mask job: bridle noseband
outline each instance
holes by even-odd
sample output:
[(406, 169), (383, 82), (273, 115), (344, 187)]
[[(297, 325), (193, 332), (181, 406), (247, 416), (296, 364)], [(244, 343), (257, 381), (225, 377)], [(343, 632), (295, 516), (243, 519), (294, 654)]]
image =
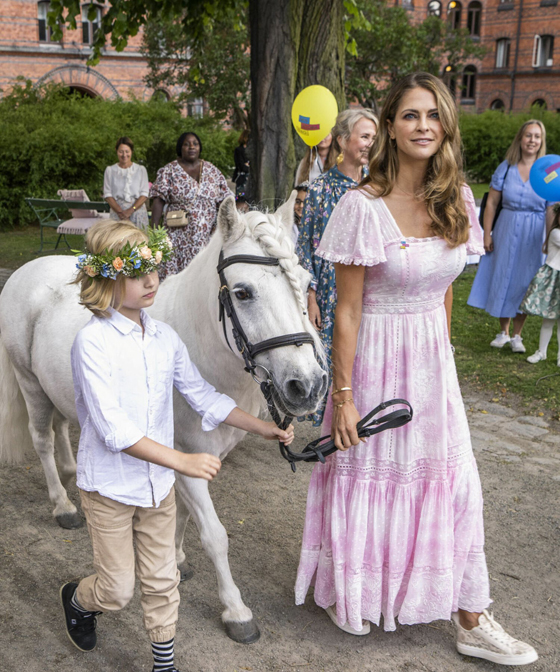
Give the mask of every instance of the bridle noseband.
[[(282, 419), (273, 399), (274, 384), (270, 372), (262, 365), (254, 361), (257, 355), (277, 348), (295, 345), (299, 347), (306, 343), (314, 345), (314, 340), (310, 333), (302, 332), (275, 337), (253, 344), (248, 339), (236, 313), (224, 273), (225, 268), (237, 263), (271, 266), (280, 266), (279, 258), (250, 255), (234, 255), (225, 259), (221, 249), (217, 269), (220, 281), (219, 298), (219, 320), (222, 324), (225, 339), (231, 351), (233, 352), (228, 336), (225, 321), (225, 314), (230, 319), (236, 347), (242, 356), (245, 364), (245, 369), (259, 385), (267, 404), (268, 409), (274, 421), (279, 428), (286, 429), (293, 420), (293, 416), (287, 415)], [(413, 414), (412, 408), (407, 400), (396, 399), (382, 403), (360, 421), (357, 426), (359, 437), (368, 437), (384, 430), (399, 427), (409, 422)], [(292, 471), (296, 472), (296, 461), (312, 462), (319, 461), (325, 464), (325, 457), (338, 450), (329, 435), (309, 443), (302, 453), (294, 453), (283, 443), (279, 441), (280, 452), (285, 459), (289, 461)], [(393, 411), (377, 419), (373, 419), (380, 411), (397, 404), (407, 406), (407, 408)], [(257, 368), (265, 372), (264, 380), (257, 376)]]

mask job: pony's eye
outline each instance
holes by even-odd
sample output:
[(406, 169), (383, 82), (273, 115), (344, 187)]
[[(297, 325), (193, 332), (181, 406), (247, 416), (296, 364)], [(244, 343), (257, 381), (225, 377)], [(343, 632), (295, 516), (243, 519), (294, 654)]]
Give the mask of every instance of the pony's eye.
[(251, 295), (249, 291), (245, 289), (241, 288), (234, 291), (235, 295), (240, 301), (244, 301), (250, 299)]

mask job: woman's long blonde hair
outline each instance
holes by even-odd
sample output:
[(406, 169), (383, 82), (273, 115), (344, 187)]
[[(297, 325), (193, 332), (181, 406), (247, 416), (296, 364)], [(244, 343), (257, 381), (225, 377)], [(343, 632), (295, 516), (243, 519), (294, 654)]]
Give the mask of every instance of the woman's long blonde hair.
[(541, 146), (536, 157), (538, 159), (546, 155), (546, 129), (542, 121), (535, 119), (530, 119), (521, 126), (506, 153), (505, 158), (508, 162), (509, 165), (517, 165), (522, 157), (521, 142), (524, 134), (528, 126), (533, 125), (537, 125), (541, 128), (542, 137)]
[[(101, 254), (107, 249), (116, 255), (129, 243), (133, 245), (148, 241), (147, 235), (128, 220), (115, 220), (107, 219), (92, 226), (86, 234), (85, 245), (87, 252), (94, 254)], [(115, 305), (116, 288), (120, 288), (121, 302), (124, 294), (124, 277), (120, 273), (115, 280), (110, 278), (90, 277), (84, 270), (80, 270), (73, 284), (80, 284), (80, 305), (84, 306), (99, 317), (110, 317), (109, 306), (119, 310), (120, 305)]]
[(435, 235), (444, 239), (453, 248), (468, 241), (470, 223), (461, 190), (465, 182), (462, 167), (461, 141), (458, 123), (458, 115), (455, 103), (447, 87), (437, 78), (430, 74), (421, 72), (409, 75), (401, 80), (392, 87), (385, 101), (380, 117), (378, 132), (374, 141), (368, 176), (363, 179), (360, 185), (376, 197), (381, 197), (391, 193), (395, 185), (399, 170), (399, 161), (396, 143), (390, 139), (387, 121), (394, 121), (403, 96), (406, 92), (416, 88), (423, 88), (434, 95), (444, 135), (442, 143), (435, 155), (430, 159), (421, 195), (425, 202), (431, 221), (431, 228)]

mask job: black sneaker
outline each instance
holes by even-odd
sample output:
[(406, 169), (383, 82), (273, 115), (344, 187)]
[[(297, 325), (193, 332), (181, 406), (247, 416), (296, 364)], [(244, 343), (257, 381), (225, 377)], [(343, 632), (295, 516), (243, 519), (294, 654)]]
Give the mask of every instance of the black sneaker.
[[(179, 672), (179, 670), (176, 670), (178, 669), (174, 667), (168, 672)], [(154, 666), (152, 669), (152, 672), (156, 672), (156, 670)]]
[(92, 612), (82, 613), (73, 608), (71, 604), (71, 600), (78, 585), (77, 583), (67, 583), (62, 586), (60, 593), (61, 600), (65, 616), (67, 633), (70, 639), (75, 646), (82, 651), (87, 652), (92, 651), (96, 645), (96, 627), (97, 621), (96, 616), (102, 612)]

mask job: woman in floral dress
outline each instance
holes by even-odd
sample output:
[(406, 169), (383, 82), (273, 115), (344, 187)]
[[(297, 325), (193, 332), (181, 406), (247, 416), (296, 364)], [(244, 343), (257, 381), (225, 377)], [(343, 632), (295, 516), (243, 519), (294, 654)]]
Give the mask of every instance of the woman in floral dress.
[(206, 246), (216, 226), (218, 209), (222, 201), (231, 193), (221, 172), (212, 164), (201, 159), (202, 144), (195, 132), (188, 132), (181, 135), (177, 142), (176, 150), (178, 158), (165, 166), (158, 171), (157, 178), (150, 191), (150, 196), (153, 200), (152, 207), (152, 226), (159, 226), (166, 205), (168, 211), (182, 211), (187, 213), (188, 221), (187, 226), (168, 228), (175, 254), (159, 271), (160, 281), (169, 275), (178, 273), (184, 269), (202, 248)]
[[(357, 186), (369, 161), (369, 154), (377, 127), (377, 120), (372, 111), (364, 109), (344, 110), (338, 117), (332, 131), (334, 148), (338, 155), (337, 164), (315, 179), (311, 185), (306, 199), (299, 232), (297, 251), (301, 263), (312, 275), (308, 298), (309, 317), (314, 325), (319, 331), (330, 365), (330, 353), (332, 341), (334, 311), (336, 306), (336, 287), (333, 264), (315, 255), (331, 213), (342, 196), (351, 188)], [(315, 426), (319, 426), (322, 421), (326, 399), (313, 415), (309, 417)]]
[[(316, 605), (323, 607), (336, 625), (349, 634), (364, 635), (383, 617), (385, 630), (396, 630), (395, 618), (403, 625), (453, 618), (457, 627), (457, 649), (462, 653), (504, 664), (526, 664), (538, 658), (533, 648), (510, 637), (486, 610), (491, 601), (484, 549), (482, 492), (450, 344), (444, 300), (448, 287), (464, 268), (467, 254), (484, 254), (481, 227), (469, 225), (469, 212), (475, 208), (471, 193), (463, 184), (457, 111), (447, 87), (430, 74), (416, 73), (396, 84), (386, 98), (370, 165), (370, 176), (339, 200), (316, 253), (335, 264), (338, 296), (333, 346), (333, 390), (327, 406), (323, 434), (331, 432), (339, 450), (314, 469), (310, 483), (301, 557), (296, 584), (296, 603), (302, 603), (312, 582)], [(361, 442), (356, 432), (357, 421), (383, 400), (399, 397), (411, 401), (415, 418), (403, 428), (389, 430)]]

